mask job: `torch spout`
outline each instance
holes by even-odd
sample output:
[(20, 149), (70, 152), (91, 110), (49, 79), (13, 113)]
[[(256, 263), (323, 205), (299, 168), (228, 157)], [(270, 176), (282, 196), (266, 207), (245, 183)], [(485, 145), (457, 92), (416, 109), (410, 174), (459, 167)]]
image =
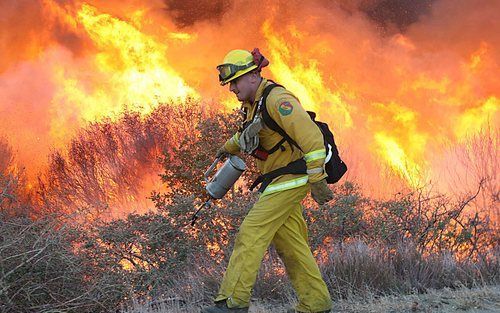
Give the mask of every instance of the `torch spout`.
[(198, 217), (198, 213), (204, 208), (209, 208), (211, 205), (212, 199), (210, 196), (198, 209), (193, 215), (191, 219), (191, 225), (193, 228), (199, 216)]

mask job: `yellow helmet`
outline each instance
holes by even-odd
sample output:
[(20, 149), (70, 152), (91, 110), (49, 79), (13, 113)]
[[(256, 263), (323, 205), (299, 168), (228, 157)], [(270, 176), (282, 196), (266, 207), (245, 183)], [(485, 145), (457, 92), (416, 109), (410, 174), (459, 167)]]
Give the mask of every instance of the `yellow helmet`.
[(217, 66), (217, 70), (219, 71), (219, 80), (222, 86), (233, 80), (257, 68), (257, 66), (254, 62), (253, 54), (246, 50), (232, 50), (225, 56), (222, 64)]

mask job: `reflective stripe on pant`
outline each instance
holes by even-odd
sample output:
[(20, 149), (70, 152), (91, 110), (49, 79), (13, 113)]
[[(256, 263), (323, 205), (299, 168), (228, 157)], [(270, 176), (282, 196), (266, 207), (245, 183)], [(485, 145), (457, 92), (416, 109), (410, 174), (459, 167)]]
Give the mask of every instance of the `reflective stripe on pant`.
[(248, 307), (253, 286), (263, 257), (271, 242), (275, 244), (277, 250), (285, 264), (287, 272), (298, 295), (299, 303), (297, 310), (305, 312), (311, 312), (324, 311), (330, 309), (332, 304), (329, 294), (307, 242), (307, 228), (302, 215), (302, 207), (301, 202), (309, 190), (309, 184), (300, 187), (261, 196), (245, 218), (239, 230), (232, 255), (217, 297), (216, 301), (227, 299), (228, 307)]

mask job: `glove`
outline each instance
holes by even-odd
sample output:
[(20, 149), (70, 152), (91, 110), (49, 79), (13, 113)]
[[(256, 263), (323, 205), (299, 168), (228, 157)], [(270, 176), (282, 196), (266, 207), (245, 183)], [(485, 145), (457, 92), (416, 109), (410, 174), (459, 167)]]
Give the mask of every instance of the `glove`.
[(258, 147), (259, 143), (259, 138), (258, 133), (263, 127), (263, 123), (260, 117), (255, 117), (251, 124), (246, 127), (241, 134), (239, 140), (240, 149), (246, 153), (250, 153), (254, 151)]
[(333, 199), (333, 192), (329, 189), (327, 184), (326, 179), (324, 179), (314, 183), (311, 183), (311, 195), (314, 200), (320, 205), (322, 205), (328, 202)]
[(226, 155), (230, 153), (224, 148), (226, 147), (223, 146), (219, 148), (216, 153), (216, 158), (218, 158), (225, 154), (226, 154)]

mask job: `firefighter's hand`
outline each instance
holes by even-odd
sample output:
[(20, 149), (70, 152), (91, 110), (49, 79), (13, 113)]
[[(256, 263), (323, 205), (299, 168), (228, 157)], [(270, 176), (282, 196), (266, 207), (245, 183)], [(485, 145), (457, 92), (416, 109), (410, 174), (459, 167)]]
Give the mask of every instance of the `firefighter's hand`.
[(314, 200), (320, 205), (322, 205), (328, 202), (333, 199), (333, 192), (329, 189), (325, 178), (323, 180), (313, 183), (311, 183), (311, 195)]
[(225, 146), (223, 146), (219, 148), (216, 153), (216, 158), (218, 158), (222, 156), (223, 155), (227, 155), (230, 153), (223, 147)]

